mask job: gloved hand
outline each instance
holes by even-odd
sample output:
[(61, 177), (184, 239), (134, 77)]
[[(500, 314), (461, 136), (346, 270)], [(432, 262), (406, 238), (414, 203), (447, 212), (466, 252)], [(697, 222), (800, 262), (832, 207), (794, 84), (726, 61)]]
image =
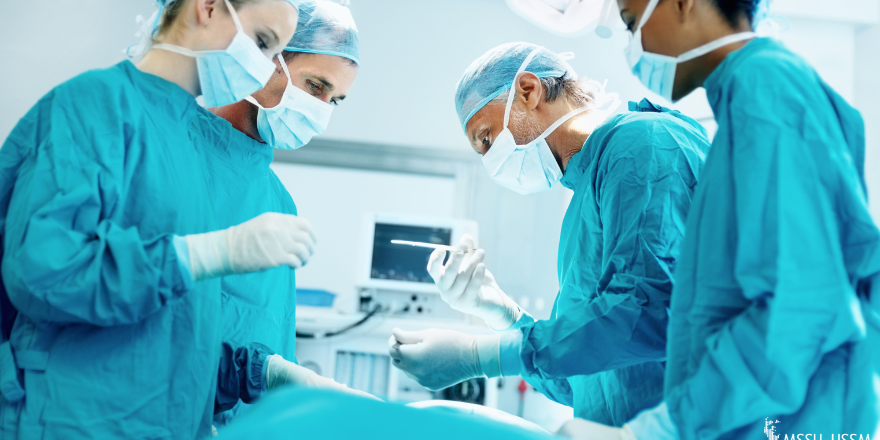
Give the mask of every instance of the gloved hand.
[(604, 425), (578, 418), (575, 418), (565, 423), (555, 435), (578, 440), (637, 440), (636, 438), (627, 426), (620, 428)]
[(266, 375), (267, 387), (270, 391), (277, 387), (289, 385), (299, 387), (328, 389), (337, 391), (348, 394), (381, 401), (382, 400), (368, 393), (358, 390), (350, 388), (331, 379), (323, 377), (306, 368), (286, 360), (279, 355), (274, 355), (269, 358)]
[[(482, 318), (489, 326), (496, 330), (506, 330), (519, 320), (522, 314), (521, 308), (501, 290), (493, 276), (484, 265), (485, 251), (481, 249), (465, 253), (452, 253), (444, 267), (443, 262), (446, 251), (438, 248), (431, 254), (428, 264), (428, 270), (439, 290), (443, 300), (456, 310)], [(462, 251), (475, 248), (474, 239), (469, 235), (464, 235), (456, 247)]]
[(395, 366), (401, 370), (408, 376), (430, 390), (440, 390), (472, 378), (486, 376), (490, 377), (501, 376), (500, 358), (500, 337), (495, 335), (489, 336), (474, 336), (450, 330), (435, 329), (413, 332), (403, 331), (395, 328), (389, 342), (389, 353)]
[(257, 272), (281, 266), (288, 266), (295, 269), (305, 265), (313, 253), (316, 242), (315, 235), (308, 220), (293, 215), (277, 213), (265, 213), (243, 223), (223, 230), (185, 236), (193, 278), (199, 280), (232, 274)]

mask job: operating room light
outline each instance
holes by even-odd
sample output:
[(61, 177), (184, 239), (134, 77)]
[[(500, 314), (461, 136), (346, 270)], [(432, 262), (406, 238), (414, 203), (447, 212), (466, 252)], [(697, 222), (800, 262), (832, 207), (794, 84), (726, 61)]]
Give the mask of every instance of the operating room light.
[(540, 28), (557, 35), (573, 37), (586, 34), (590, 29), (594, 29), (601, 38), (609, 38), (611, 34), (612, 24), (619, 20), (613, 0), (506, 0), (507, 5), (516, 13), (524, 19)]

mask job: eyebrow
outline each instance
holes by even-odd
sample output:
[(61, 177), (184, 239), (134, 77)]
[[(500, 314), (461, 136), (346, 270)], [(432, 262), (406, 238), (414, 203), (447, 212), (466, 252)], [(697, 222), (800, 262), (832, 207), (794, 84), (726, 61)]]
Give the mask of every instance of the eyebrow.
[(331, 91), (335, 89), (334, 88), (333, 84), (328, 81), (324, 78), (323, 78), (316, 76), (314, 78), (323, 84), (327, 89)]

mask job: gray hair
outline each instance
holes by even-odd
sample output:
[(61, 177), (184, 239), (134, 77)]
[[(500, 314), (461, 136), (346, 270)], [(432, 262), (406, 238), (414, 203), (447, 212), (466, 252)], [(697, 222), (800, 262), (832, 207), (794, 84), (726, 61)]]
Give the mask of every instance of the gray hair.
[[(572, 79), (566, 75), (561, 76), (540, 78), (540, 81), (546, 94), (545, 102), (553, 102), (559, 98), (563, 98), (576, 107), (592, 107), (596, 105), (597, 99), (600, 95), (604, 95), (604, 87), (597, 82), (588, 78), (584, 77), (577, 79)], [(499, 103), (505, 106), (507, 101), (509, 92), (509, 87), (490, 102), (494, 103)]]

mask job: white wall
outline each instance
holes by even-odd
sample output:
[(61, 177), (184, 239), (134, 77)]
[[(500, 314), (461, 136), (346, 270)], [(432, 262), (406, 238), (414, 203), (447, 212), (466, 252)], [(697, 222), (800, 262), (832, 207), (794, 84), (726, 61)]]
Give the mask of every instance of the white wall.
[(4, 140), (17, 122), (41, 96), (60, 83), (89, 69), (106, 67), (124, 59), (122, 50), (135, 41), (134, 35), (137, 29), (134, 18), (139, 14), (149, 16), (154, 9), (150, 0), (87, 0), (75, 1), (53, 0), (3, 1), (0, 16), (0, 106), (0, 140)]

